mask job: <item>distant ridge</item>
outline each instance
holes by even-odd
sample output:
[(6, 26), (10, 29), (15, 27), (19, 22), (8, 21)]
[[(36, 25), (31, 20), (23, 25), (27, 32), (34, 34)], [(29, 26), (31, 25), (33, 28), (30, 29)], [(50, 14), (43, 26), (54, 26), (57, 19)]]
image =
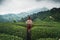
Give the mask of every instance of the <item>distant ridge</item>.
[(37, 8), (26, 12), (22, 12), (18, 14), (11, 14), (13, 13), (10, 14), (0, 15), (0, 22), (13, 22), (15, 20), (17, 22), (21, 20), (21, 18), (23, 18), (29, 15), (30, 15), (43, 11), (47, 11), (49, 9), (45, 8)]
[[(39, 20), (43, 21), (41, 20), (48, 21), (55, 21), (60, 22), (60, 8), (52, 8), (51, 10), (43, 11), (38, 12), (34, 14), (30, 15), (32, 19), (32, 20), (36, 22), (37, 21), (41, 21)], [(26, 21), (27, 19), (27, 17), (26, 17), (22, 20), (20, 21)]]

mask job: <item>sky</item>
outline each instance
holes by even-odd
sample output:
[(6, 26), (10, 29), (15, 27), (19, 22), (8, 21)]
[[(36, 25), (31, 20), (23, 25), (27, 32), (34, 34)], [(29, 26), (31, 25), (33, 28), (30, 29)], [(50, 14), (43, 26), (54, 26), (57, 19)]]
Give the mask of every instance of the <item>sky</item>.
[(45, 7), (49, 9), (50, 9), (54, 7), (60, 7), (60, 0), (0, 0), (0, 15), (14, 13), (12, 14), (16, 14), (22, 12), (26, 12), (33, 9), (37, 8), (41, 8)]

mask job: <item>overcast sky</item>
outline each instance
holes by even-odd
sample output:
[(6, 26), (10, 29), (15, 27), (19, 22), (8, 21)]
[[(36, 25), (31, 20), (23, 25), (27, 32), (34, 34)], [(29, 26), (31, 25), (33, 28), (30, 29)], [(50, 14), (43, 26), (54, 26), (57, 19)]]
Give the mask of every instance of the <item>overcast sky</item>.
[(60, 0), (0, 0), (0, 14), (3, 14), (14, 13), (16, 14), (17, 13), (23, 12), (37, 8), (41, 8), (45, 7), (50, 9), (54, 7), (60, 7)]

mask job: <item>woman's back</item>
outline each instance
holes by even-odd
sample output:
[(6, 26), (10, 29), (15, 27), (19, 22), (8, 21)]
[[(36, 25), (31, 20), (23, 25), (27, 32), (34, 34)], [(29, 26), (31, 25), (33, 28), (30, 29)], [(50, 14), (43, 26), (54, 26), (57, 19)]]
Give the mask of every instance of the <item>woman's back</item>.
[(26, 24), (32, 24), (32, 20), (28, 20), (27, 19)]

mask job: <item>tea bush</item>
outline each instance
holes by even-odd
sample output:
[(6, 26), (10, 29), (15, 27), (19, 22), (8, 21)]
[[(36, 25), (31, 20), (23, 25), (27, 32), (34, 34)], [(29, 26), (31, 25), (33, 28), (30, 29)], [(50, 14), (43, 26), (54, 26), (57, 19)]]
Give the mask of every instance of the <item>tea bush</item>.
[(19, 26), (12, 24), (1, 24), (0, 27), (0, 33), (3, 33), (13, 35), (18, 36), (24, 38), (26, 37), (26, 28), (21, 26)]
[(58, 40), (55, 38), (39, 38), (41, 39), (36, 39), (39, 40)]
[(23, 40), (23, 39), (17, 36), (10, 35), (6, 34), (0, 34), (0, 40)]
[[(41, 25), (43, 26), (38, 25), (40, 26), (36, 26), (32, 27), (31, 32), (31, 34), (32, 40), (41, 40), (39, 38), (57, 38), (55, 37), (60, 38), (60, 27), (58, 26), (57, 28), (57, 23), (56, 25), (51, 27), (45, 26)], [(16, 36), (23, 38), (23, 40), (26, 39), (26, 33), (27, 35), (26, 27), (22, 26), (19, 25), (21, 24), (17, 25), (13, 23), (0, 23), (0, 33), (3, 33)], [(45, 39), (43, 39), (43, 40), (44, 40)], [(51, 39), (49, 39), (49, 40), (50, 40)]]
[(33, 27), (31, 31), (32, 36), (32, 40), (35, 40), (41, 38), (54, 38), (58, 37), (59, 39), (60, 35), (60, 29), (56, 27)]

